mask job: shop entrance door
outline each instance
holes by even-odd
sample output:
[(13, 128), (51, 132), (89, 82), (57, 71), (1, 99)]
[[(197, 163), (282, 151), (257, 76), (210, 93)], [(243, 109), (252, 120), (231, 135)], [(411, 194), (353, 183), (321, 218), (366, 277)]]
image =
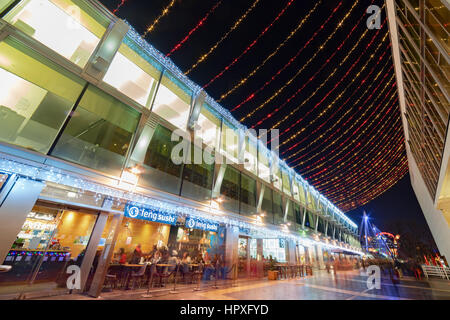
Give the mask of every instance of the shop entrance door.
[(0, 273), (0, 298), (13, 299), (52, 294), (56, 292), (64, 293), (68, 291), (66, 283), (69, 276), (66, 269), (72, 265), (81, 267), (85, 252), (97, 219), (97, 214), (89, 212), (73, 211), (55, 207), (39, 204), (34, 206), (32, 210), (28, 215), (15, 241), (2, 264), (12, 266), (10, 272)]

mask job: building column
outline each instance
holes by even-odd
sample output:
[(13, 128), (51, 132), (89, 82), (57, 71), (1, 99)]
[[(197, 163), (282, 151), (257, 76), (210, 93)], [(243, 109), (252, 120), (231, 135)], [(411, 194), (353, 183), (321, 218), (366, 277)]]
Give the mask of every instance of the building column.
[(296, 243), (292, 240), (286, 240), (287, 248), (287, 259), (286, 259), (289, 264), (296, 264), (296, 257), (295, 253), (296, 247)]
[(24, 223), (28, 215), (37, 201), (38, 197), (45, 185), (43, 182), (39, 181), (31, 180), (13, 175), (11, 175), (2, 190), (0, 196), (0, 265), (4, 261)]
[(257, 272), (257, 277), (259, 278), (264, 277), (264, 272), (263, 253), (263, 239), (257, 239), (257, 260), (256, 264)]
[(225, 249), (225, 263), (228, 268), (231, 268), (234, 264), (235, 266), (234, 273), (235, 271), (234, 277), (237, 277), (238, 259), (238, 243), (239, 235), (238, 228), (236, 227), (228, 227), (226, 228)]
[(123, 215), (115, 215), (112, 219), (108, 235), (105, 244), (104, 249), (101, 254), (98, 264), (91, 286), (89, 290), (88, 295), (94, 297), (99, 297), (102, 290), (104, 281), (113, 255), (115, 245), (120, 232), (120, 228), (123, 219)]

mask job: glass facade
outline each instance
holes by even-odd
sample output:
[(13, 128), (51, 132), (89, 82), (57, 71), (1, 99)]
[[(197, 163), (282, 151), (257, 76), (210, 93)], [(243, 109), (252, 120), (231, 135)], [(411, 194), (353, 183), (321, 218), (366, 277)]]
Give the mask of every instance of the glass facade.
[(224, 209), (238, 213), (239, 213), (239, 205), (240, 183), (240, 172), (236, 169), (229, 165), (228, 165), (225, 172), (221, 186), (220, 193), (222, 196), (222, 205)]
[(395, 0), (402, 74), (406, 104), (406, 115), (409, 137), (408, 144), (414, 157), (431, 196), (435, 197), (442, 159), (450, 111), (449, 99), (450, 95), (449, 38), (449, 10), (438, 0), (418, 0), (414, 1), (402, 0)]
[[(88, 2), (75, 0), (26, 0), (18, 1), (0, 0), (0, 11), (7, 22), (27, 39), (32, 38), (43, 44), (43, 52), (52, 51), (51, 58), (56, 61), (63, 61), (65, 66), (73, 65), (67, 69), (36, 53), (38, 44), (18, 41), (11, 35), (0, 41), (0, 141), (56, 157), (118, 178), (124, 169), (139, 166), (138, 186), (147, 187), (202, 202), (210, 203), (216, 173), (214, 164), (175, 164), (171, 158), (172, 152), (179, 141), (170, 141), (174, 127), (186, 131), (194, 91), (187, 81), (179, 79), (173, 69), (161, 65), (162, 59), (132, 40), (129, 34), (118, 45), (118, 51), (108, 66), (102, 79), (97, 79), (104, 91), (82, 79), (87, 76), (80, 71), (87, 66), (112, 21)], [(257, 184), (267, 182), (260, 210), (266, 214), (264, 222), (282, 224), (287, 212), (287, 221), (301, 225), (302, 219), (301, 205), (306, 203), (304, 186), (294, 180), (292, 195), (289, 172), (281, 168), (271, 154), (252, 135), (239, 142), (239, 132), (233, 122), (205, 102), (201, 109), (197, 124), (202, 129), (195, 134), (206, 146), (220, 151), (233, 163), (237, 162), (240, 142), (244, 147), (244, 166), (226, 166), (220, 189), (221, 208), (247, 216), (257, 215)], [(192, 147), (191, 160), (194, 160), (194, 150), (201, 151), (198, 144)], [(313, 204), (314, 196), (308, 193), (309, 204)], [(147, 111), (133, 103), (129, 106), (130, 98)], [(289, 202), (286, 213), (283, 204)], [(10, 12), (2, 12), (8, 7)]]
[(24, 45), (9, 36), (7, 39), (0, 43), (0, 123), (0, 140), (6, 142), (43, 153), (47, 153), (82, 90), (85, 83), (80, 79), (33, 52)]
[(102, 18), (99, 15), (91, 16), (92, 10), (86, 2), (65, 0), (23, 0), (2, 18), (22, 31), (68, 59), (72, 62), (81, 67), (85, 66), (107, 28), (110, 22)]
[(123, 168), (125, 157), (130, 146), (130, 143), (137, 126), (140, 116), (138, 112), (115, 99), (94, 86), (89, 86), (79, 103), (63, 132), (54, 149), (52, 155), (101, 171), (103, 171), (119, 176)]
[(245, 174), (241, 173), (240, 204), (240, 213), (244, 215), (251, 215), (256, 213), (256, 181)]

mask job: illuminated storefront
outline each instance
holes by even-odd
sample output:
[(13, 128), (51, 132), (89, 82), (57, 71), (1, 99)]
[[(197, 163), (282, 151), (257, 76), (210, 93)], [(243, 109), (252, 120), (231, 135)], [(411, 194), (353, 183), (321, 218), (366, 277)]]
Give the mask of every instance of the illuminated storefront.
[[(0, 260), (14, 268), (0, 278), (0, 294), (30, 296), (41, 291), (64, 287), (68, 265), (78, 265), (82, 271), (81, 290), (97, 297), (108, 263), (116, 260), (122, 248), (128, 257), (140, 243), (143, 253), (161, 247), (197, 255), (222, 256), (227, 266), (240, 265), (248, 272), (252, 260), (261, 261), (271, 255), (280, 262), (295, 263), (297, 258), (313, 265), (318, 260), (316, 247), (344, 248), (358, 253), (357, 226), (331, 203), (316, 191), (253, 136), (241, 138), (244, 127), (178, 69), (172, 62), (146, 42), (128, 25), (114, 16), (96, 1), (45, 0), (0, 1), (0, 179)], [(196, 124), (204, 131), (193, 131), (197, 139), (189, 144), (192, 159), (207, 148), (227, 158), (226, 163), (176, 163), (171, 157), (179, 142), (171, 139), (173, 131), (180, 129), (189, 136)], [(61, 21), (67, 18), (78, 27), (67, 30)], [(239, 148), (247, 160), (241, 166)], [(72, 16), (74, 7), (79, 14)]]

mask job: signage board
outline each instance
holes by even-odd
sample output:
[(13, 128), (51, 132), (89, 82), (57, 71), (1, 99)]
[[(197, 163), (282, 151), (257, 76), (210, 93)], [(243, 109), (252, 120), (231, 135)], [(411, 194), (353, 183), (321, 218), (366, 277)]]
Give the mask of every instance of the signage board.
[(162, 212), (142, 206), (129, 203), (127, 203), (124, 210), (124, 216), (126, 217), (145, 220), (153, 222), (168, 224), (172, 225), (176, 225), (178, 215), (174, 214), (166, 213)]
[(210, 231), (217, 232), (219, 227), (219, 224), (214, 222), (199, 219), (191, 217), (187, 217), (185, 222), (185, 226), (190, 229), (198, 229), (206, 231)]

